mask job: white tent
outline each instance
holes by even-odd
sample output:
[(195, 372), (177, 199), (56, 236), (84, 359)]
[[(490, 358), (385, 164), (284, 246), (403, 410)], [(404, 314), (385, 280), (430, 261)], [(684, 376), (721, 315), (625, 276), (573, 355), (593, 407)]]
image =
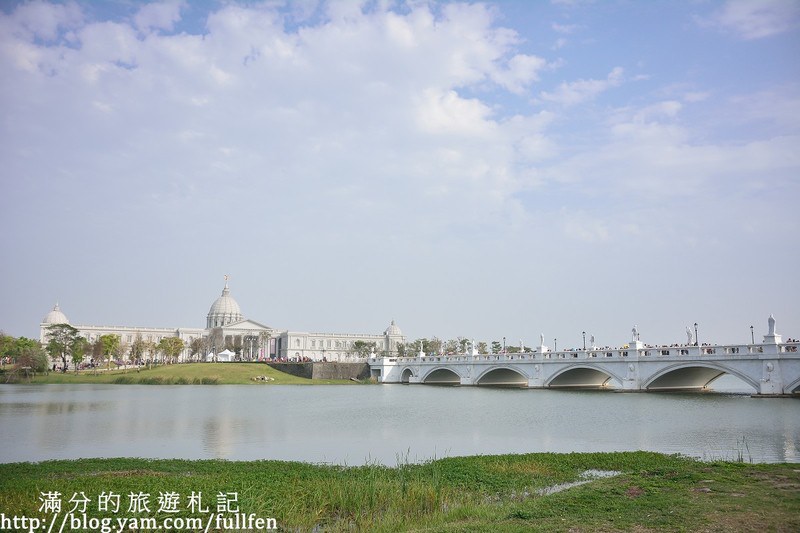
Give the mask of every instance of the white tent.
[(230, 362), (234, 361), (235, 353), (227, 349), (215, 355), (213, 352), (208, 353), (206, 357), (206, 362)]
[(234, 360), (235, 354), (235, 353), (227, 349), (217, 354), (217, 362), (230, 362)]

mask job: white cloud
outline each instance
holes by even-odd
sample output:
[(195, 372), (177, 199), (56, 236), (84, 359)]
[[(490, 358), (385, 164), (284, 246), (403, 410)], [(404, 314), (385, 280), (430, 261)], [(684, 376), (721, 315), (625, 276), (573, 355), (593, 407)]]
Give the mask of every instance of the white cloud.
[(542, 58), (530, 55), (516, 54), (508, 61), (507, 68), (494, 71), (491, 75), (492, 80), (513, 93), (520, 94), (533, 82), (539, 80), (539, 72), (547, 66), (547, 62)]
[(186, 5), (184, 0), (172, 0), (155, 3), (147, 4), (142, 7), (134, 17), (134, 22), (136, 26), (140, 31), (147, 32), (154, 29), (165, 30), (172, 30), (176, 22), (180, 21), (181, 17), (180, 11)]
[(60, 32), (67, 28), (73, 28), (80, 23), (83, 17), (80, 7), (75, 2), (68, 2), (64, 4), (55, 4), (39, 0), (35, 0), (18, 5), (8, 18), (3, 17), (3, 29), (19, 37), (28, 38), (34, 37), (47, 42), (52, 42), (58, 40)]
[(577, 30), (579, 26), (574, 24), (561, 24), (553, 22), (550, 27), (555, 31), (559, 33), (566, 34), (572, 34)]
[(598, 218), (584, 212), (562, 209), (559, 217), (562, 222), (562, 230), (566, 237), (584, 242), (596, 244), (608, 241), (610, 239), (609, 230), (604, 220)]
[(696, 19), (701, 26), (709, 26), (732, 32), (744, 39), (750, 40), (768, 37), (782, 33), (797, 27), (800, 22), (800, 4), (795, 0), (728, 0), (723, 7), (717, 10), (709, 17)]
[[(732, 98), (724, 88), (687, 79), (648, 60), (649, 82), (633, 85), (634, 76), (616, 65), (634, 65), (641, 57), (618, 57), (596, 70), (600, 55), (571, 46), (557, 63), (548, 56), (548, 35), (521, 35), (499, 25), (502, 5), (412, 2), (328, 2), (285, 5), (223, 2), (203, 20), (182, 21), (175, 4), (158, 4), (139, 13), (95, 20), (96, 10), (38, 2), (0, 11), (0, 96), (3, 102), (0, 155), (9, 186), (0, 197), (0, 211), (6, 219), (43, 220), (81, 236), (89, 255), (104, 241), (106, 256), (126, 257), (134, 278), (151, 267), (152, 257), (187, 258), (171, 275), (199, 272), (186, 284), (207, 283), (196, 279), (229, 263), (259, 279), (268, 274), (308, 288), (301, 298), (318, 298), (323, 316), (326, 302), (356, 301), (339, 292), (356, 285), (371, 294), (388, 279), (409, 276), (396, 286), (413, 293), (419, 285), (439, 290), (429, 276), (440, 274), (446, 294), (479, 284), (482, 275), (498, 281), (481, 305), (529, 283), (531, 270), (562, 283), (564, 263), (581, 276), (581, 261), (550, 261), (548, 253), (570, 259), (596, 243), (609, 268), (630, 266), (629, 256), (644, 248), (653, 254), (683, 251), (686, 234), (699, 227), (698, 247), (712, 234), (730, 250), (739, 246), (738, 224), (748, 223), (756, 234), (770, 218), (748, 214), (767, 213), (796, 224), (796, 211), (757, 198), (783, 191), (777, 202), (797, 196), (798, 91), (796, 86), (778, 87), (765, 76), (761, 89)], [(36, 249), (5, 247), (33, 267), (50, 264)], [(30, 225), (9, 238), (34, 243), (43, 226)], [(83, 264), (109, 265), (83, 256), (67, 264), (65, 274), (90, 275), (76, 271)], [(123, 234), (140, 227), (141, 249), (131, 254)], [(627, 84), (599, 106), (576, 106)], [(420, 308), (387, 294), (387, 306), (404, 305), (415, 317)], [(732, 124), (743, 134), (718, 139), (711, 134)], [(572, 73), (552, 82), (556, 65)], [(693, 50), (698, 70), (710, 59)], [(611, 286), (620, 279), (611, 274), (598, 282)], [(349, 280), (355, 266), (368, 275)], [(490, 266), (486, 258), (514, 258)], [(448, 264), (433, 274), (429, 264)], [(534, 298), (522, 289), (519, 300)], [(450, 275), (450, 264), (464, 276)]]
[(684, 101), (692, 103), (697, 102), (701, 102), (707, 100), (711, 95), (711, 93), (707, 91), (688, 91), (683, 96)]
[(423, 132), (436, 134), (477, 135), (482, 136), (489, 133), (493, 123), (486, 119), (492, 114), (488, 107), (476, 99), (466, 99), (459, 97), (455, 91), (442, 92), (431, 90), (426, 90), (422, 94), (415, 114), (417, 122)]
[(592, 99), (601, 93), (611, 88), (619, 86), (622, 82), (623, 74), (624, 70), (620, 67), (615, 67), (604, 80), (598, 80), (594, 79), (586, 80), (581, 79), (573, 82), (565, 82), (559, 85), (554, 92), (542, 91), (539, 97), (544, 100), (568, 106), (575, 105)]

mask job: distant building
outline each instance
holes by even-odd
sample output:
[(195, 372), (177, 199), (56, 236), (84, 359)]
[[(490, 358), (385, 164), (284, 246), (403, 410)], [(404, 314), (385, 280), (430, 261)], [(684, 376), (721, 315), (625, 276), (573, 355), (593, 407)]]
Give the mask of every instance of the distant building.
[[(275, 329), (244, 317), (238, 303), (232, 296), (226, 280), (221, 296), (213, 302), (207, 315), (205, 328), (156, 328), (124, 326), (73, 325), (88, 342), (94, 342), (101, 336), (107, 334), (119, 335), (123, 348), (128, 350), (139, 335), (143, 340), (158, 343), (163, 337), (178, 337), (184, 341), (185, 348), (180, 357), (181, 361), (198, 360), (216, 360), (216, 355), (227, 349), (236, 353), (236, 358), (240, 360), (261, 360), (278, 358), (338, 361), (357, 361), (355, 350), (357, 341), (374, 345), (375, 354), (396, 355), (399, 343), (404, 343), (405, 339), (400, 329), (393, 320), (382, 334), (328, 333), (313, 333)], [(40, 323), (40, 342), (47, 343), (47, 329), (50, 325), (70, 322), (57, 303)], [(198, 353), (192, 354), (192, 343), (203, 348)]]

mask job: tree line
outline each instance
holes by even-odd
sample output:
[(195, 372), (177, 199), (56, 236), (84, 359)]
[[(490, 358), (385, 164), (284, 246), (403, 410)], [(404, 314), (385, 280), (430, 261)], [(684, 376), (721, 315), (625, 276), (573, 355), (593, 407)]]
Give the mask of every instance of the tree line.
[[(428, 355), (442, 354), (450, 355), (467, 353), (471, 348), (472, 341), (465, 337), (459, 336), (454, 339), (445, 340), (434, 337), (430, 339), (426, 338), (420, 338), (408, 343), (398, 343), (398, 356), (403, 357), (412, 357), (417, 355), (421, 350)], [(479, 354), (519, 353), (523, 351), (527, 352), (532, 351), (530, 347), (522, 345), (504, 345), (503, 342), (495, 340), (488, 344), (484, 341), (476, 342), (476, 347)]]
[(184, 341), (177, 337), (164, 337), (157, 342), (146, 340), (139, 333), (130, 345), (123, 343), (120, 336), (116, 334), (104, 334), (92, 342), (81, 336), (76, 328), (68, 324), (54, 324), (46, 328), (46, 342), (43, 347), (39, 341), (23, 337), (17, 338), (0, 333), (0, 356), (4, 364), (12, 364), (18, 368), (29, 368), (37, 373), (48, 370), (48, 354), (53, 361), (60, 361), (60, 365), (55, 364), (53, 370), (57, 368), (66, 373), (70, 366), (77, 373), (88, 358), (94, 368), (105, 364), (108, 369), (112, 363), (150, 363), (162, 356), (164, 362), (170, 363), (175, 362), (185, 347)]

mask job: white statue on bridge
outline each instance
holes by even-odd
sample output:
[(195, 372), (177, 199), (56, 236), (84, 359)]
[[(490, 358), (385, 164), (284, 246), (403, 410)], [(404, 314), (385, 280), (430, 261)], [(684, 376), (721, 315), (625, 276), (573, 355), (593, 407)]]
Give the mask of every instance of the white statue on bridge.
[(636, 341), (639, 340), (639, 334), (638, 330), (637, 325), (634, 325), (632, 329), (632, 341)]
[(764, 336), (763, 342), (766, 344), (778, 344), (782, 343), (782, 336), (776, 333), (776, 325), (774, 316), (771, 314), (768, 320), (768, 334)]
[(477, 346), (475, 341), (473, 338), (471, 341), (471, 347), (470, 354), (473, 356), (477, 356), (478, 354)]
[(687, 344), (691, 346), (692, 345), (694, 344), (693, 337), (693, 335), (690, 327), (688, 325), (686, 328), (687, 340)]

